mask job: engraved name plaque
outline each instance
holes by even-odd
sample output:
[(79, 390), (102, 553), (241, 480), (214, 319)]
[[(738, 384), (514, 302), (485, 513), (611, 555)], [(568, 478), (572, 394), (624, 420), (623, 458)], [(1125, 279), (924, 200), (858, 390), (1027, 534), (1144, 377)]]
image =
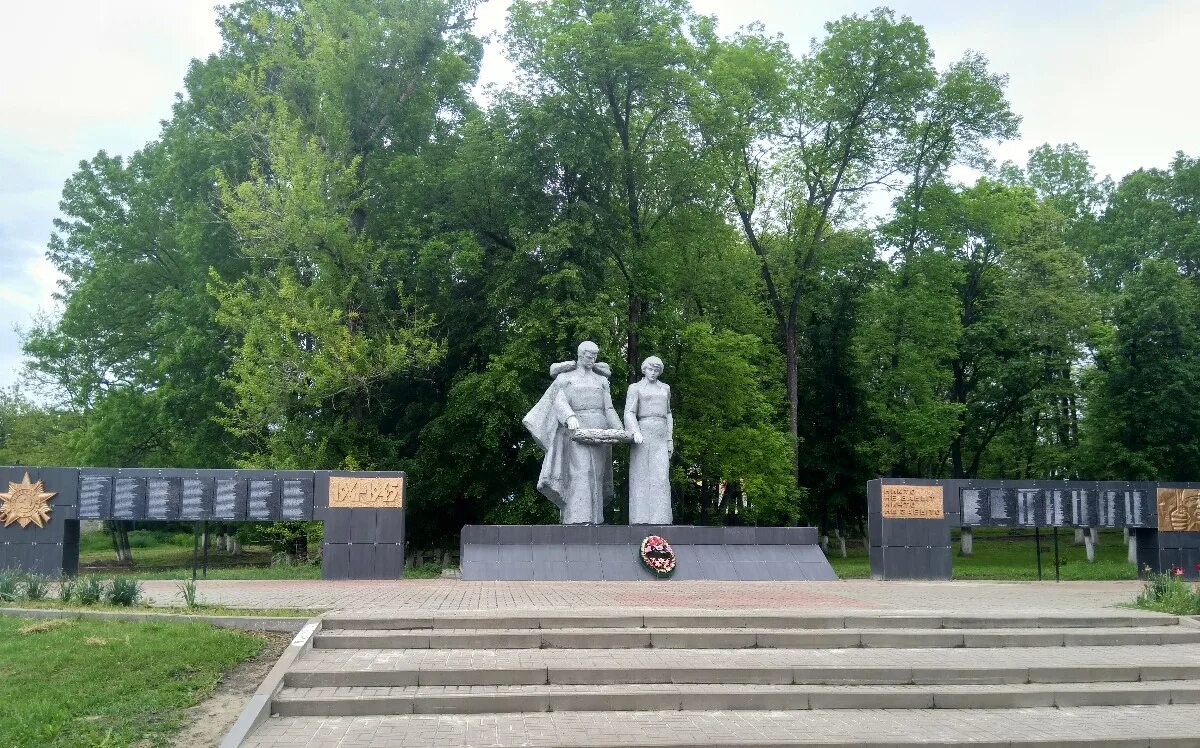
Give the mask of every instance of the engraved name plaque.
[(403, 506), (404, 477), (356, 478), (350, 477), (329, 477), (329, 507), (334, 508), (378, 508), (399, 509)]
[(944, 517), (943, 496), (943, 486), (892, 485), (882, 485), (882, 513), (885, 518), (900, 519), (940, 519)]

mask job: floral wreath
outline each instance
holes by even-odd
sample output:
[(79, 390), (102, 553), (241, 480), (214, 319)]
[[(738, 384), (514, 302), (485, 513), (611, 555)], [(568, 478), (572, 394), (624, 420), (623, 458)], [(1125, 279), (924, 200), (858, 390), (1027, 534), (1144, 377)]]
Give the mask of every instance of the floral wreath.
[(659, 577), (669, 576), (676, 568), (676, 557), (674, 551), (666, 540), (656, 535), (650, 535), (641, 542), (640, 551), (640, 559), (645, 567)]

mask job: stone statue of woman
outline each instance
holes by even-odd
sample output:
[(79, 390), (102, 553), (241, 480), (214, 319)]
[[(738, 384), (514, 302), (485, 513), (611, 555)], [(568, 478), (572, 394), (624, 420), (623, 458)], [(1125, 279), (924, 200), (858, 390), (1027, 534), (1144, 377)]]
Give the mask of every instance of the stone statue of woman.
[(629, 386), (625, 407), (625, 426), (633, 438), (629, 470), (629, 524), (672, 524), (671, 494), (669, 480), (669, 463), (673, 448), (673, 423), (670, 405), (670, 387), (659, 379), (664, 367), (660, 358), (651, 355), (642, 364), (643, 379)]

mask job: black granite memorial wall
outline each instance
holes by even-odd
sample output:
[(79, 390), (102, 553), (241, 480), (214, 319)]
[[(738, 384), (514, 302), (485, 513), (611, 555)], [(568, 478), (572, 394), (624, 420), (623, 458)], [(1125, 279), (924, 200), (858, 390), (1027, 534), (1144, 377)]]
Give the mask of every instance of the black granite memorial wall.
[[(0, 526), (0, 568), (19, 568), (49, 575), (74, 574), (78, 568), (79, 521), (84, 520), (128, 520), (143, 523), (167, 521), (218, 521), (222, 522), (316, 520), (325, 524), (322, 552), (322, 577), (329, 579), (394, 579), (403, 577), (405, 475), (401, 472), (362, 472), (1, 467), (0, 487), (22, 483), (27, 473), (31, 482), (41, 481), (45, 492), (55, 494), (48, 502), (50, 517), (41, 528), (33, 524)], [(331, 505), (331, 481), (340, 488)]]
[[(1105, 481), (1031, 481), (913, 480), (885, 478), (868, 483), (868, 541), (872, 576), (879, 579), (951, 579), (952, 551), (949, 540), (951, 527), (1013, 527), (1128, 528), (1134, 538), (1138, 565), (1156, 572), (1180, 567), (1187, 579), (1200, 578), (1200, 484)], [(888, 486), (938, 486), (943, 490), (944, 512), (943, 518), (884, 517), (881, 496)], [(1160, 517), (1159, 501), (1172, 501), (1171, 517)]]

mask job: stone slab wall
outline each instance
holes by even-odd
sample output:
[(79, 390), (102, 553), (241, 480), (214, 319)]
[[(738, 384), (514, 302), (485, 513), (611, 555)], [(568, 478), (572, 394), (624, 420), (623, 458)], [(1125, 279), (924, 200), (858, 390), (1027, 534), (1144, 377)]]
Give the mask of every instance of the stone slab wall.
[[(78, 568), (79, 521), (126, 520), (142, 523), (161, 521), (322, 521), (325, 526), (321, 576), (331, 579), (395, 579), (403, 576), (405, 477), (403, 472), (356, 472), (181, 469), (50, 468), (0, 467), (0, 488), (23, 481), (25, 474), (55, 495), (49, 500), (50, 518), (44, 527), (12, 525), (0, 528), (0, 568), (19, 568), (50, 575), (75, 574)], [(343, 490), (337, 506), (330, 506), (330, 480), (349, 480), (349, 489)]]
[[(951, 571), (950, 527), (1041, 527), (1128, 528), (1133, 535), (1139, 564), (1157, 571), (1181, 566), (1187, 579), (1200, 578), (1200, 483), (1166, 483), (1119, 481), (1031, 481), (913, 480), (884, 478), (868, 483), (868, 541), (872, 576), (881, 579), (950, 579)], [(884, 516), (882, 493), (895, 486), (939, 486), (943, 492), (944, 516), (937, 519)]]
[(470, 525), (464, 527), (461, 536), (461, 574), (465, 580), (531, 580), (620, 581), (656, 579), (655, 575), (643, 566), (638, 555), (642, 540), (649, 535), (660, 535), (671, 545), (678, 561), (672, 579), (764, 581), (775, 580), (833, 580), (837, 578), (817, 543), (817, 529), (805, 527), (716, 527), (637, 525), (524, 525), (520, 526)]

